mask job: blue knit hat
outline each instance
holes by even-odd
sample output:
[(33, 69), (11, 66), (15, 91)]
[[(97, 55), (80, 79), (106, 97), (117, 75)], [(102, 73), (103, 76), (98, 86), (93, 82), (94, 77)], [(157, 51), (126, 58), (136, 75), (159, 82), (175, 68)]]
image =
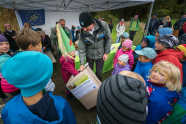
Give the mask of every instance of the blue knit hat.
[(8, 82), (8, 83), (13, 85), (18, 88), (21, 89), (21, 94), (25, 97), (29, 97), (34, 95), (41, 91), (47, 84), (51, 77), (53, 72), (53, 66), (52, 62), (48, 56), (39, 52), (33, 51), (23, 51), (25, 52), (20, 52), (6, 61), (3, 66), (1, 71), (3, 76)]
[(78, 31), (80, 28), (81, 30), (81, 26), (77, 26)]

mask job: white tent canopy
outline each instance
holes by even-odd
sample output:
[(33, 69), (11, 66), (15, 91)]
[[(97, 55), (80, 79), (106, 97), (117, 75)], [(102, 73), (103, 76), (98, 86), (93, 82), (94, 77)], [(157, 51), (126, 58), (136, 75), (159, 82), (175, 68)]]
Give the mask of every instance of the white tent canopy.
[[(0, 2), (0, 6), (3, 7), (12, 9), (17, 10), (28, 10), (41, 9), (45, 9), (45, 25), (39, 26), (32, 26), (35, 28), (39, 27), (47, 31), (48, 34), (50, 34), (50, 28), (55, 26), (55, 22), (62, 18), (66, 20), (66, 23), (67, 27), (71, 28), (71, 25), (79, 26), (79, 14), (83, 11), (87, 11), (91, 12), (100, 11), (111, 10), (116, 9), (133, 6), (149, 3), (151, 2), (152, 3), (155, 1), (153, 0), (1, 0)], [(17, 12), (16, 14), (18, 21), (19, 23), (20, 21), (19, 15)]]

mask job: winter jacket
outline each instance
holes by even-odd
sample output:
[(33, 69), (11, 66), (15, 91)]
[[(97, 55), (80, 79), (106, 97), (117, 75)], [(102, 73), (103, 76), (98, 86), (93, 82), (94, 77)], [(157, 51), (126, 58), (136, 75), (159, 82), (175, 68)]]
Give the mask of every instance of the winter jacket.
[(102, 57), (103, 57), (104, 54), (108, 54), (110, 53), (111, 45), (111, 35), (110, 30), (107, 23), (103, 21), (100, 21), (96, 19), (93, 20), (95, 24), (93, 35), (92, 36), (89, 32), (85, 32), (82, 28), (79, 42), (78, 47), (80, 62), (81, 65), (84, 65), (85, 61), (85, 57), (87, 56), (89, 58), (96, 60)]
[[(54, 45), (55, 43), (56, 46), (58, 51), (60, 51), (59, 48), (58, 41), (58, 37), (56, 35), (56, 27), (54, 27), (51, 32), (51, 33), (50, 37)], [(69, 39), (72, 40), (73, 38), (71, 32), (69, 28), (65, 26), (64, 29), (69, 35)]]
[(46, 51), (51, 49), (51, 40), (49, 36), (47, 35), (46, 34), (44, 40), (42, 37), (42, 47), (45, 47), (47, 49), (43, 51)]
[(75, 69), (75, 63), (74, 62), (75, 60), (68, 57), (67, 56), (67, 60), (66, 62), (65, 57), (61, 56), (61, 57), (59, 61), (61, 65), (61, 72), (63, 79), (64, 82), (67, 83), (71, 76), (72, 75), (76, 76), (79, 72)]
[(183, 77), (183, 84), (182, 82), (183, 87), (186, 87), (186, 61), (180, 61), (182, 65)]
[(132, 49), (128, 51), (123, 51), (122, 47), (121, 49), (120, 49), (117, 51), (113, 60), (113, 64), (114, 68), (115, 66), (118, 62), (118, 60), (119, 56), (123, 54), (127, 54), (129, 57), (128, 64), (130, 65), (130, 69), (132, 69), (134, 62), (134, 57), (132, 53), (134, 51)]
[(184, 33), (179, 39), (179, 44), (177, 45), (186, 44), (186, 33)]
[[(137, 18), (137, 20), (132, 19), (134, 20), (131, 20), (129, 27), (129, 30), (134, 31), (140, 30), (139, 29), (140, 22)], [(133, 27), (134, 25), (135, 27), (136, 28)]]
[(122, 27), (120, 23), (118, 25), (117, 23), (116, 29), (117, 33), (117, 37), (121, 37), (119, 36), (125, 32), (125, 25), (123, 23)]
[(176, 51), (173, 49), (169, 49), (164, 51), (163, 51), (158, 54), (156, 58), (151, 62), (154, 64), (155, 64), (161, 61), (167, 61), (173, 64), (179, 68), (181, 73), (181, 83), (183, 80), (183, 76), (182, 65), (179, 60), (183, 57), (184, 53), (185, 52), (180, 51)]
[(177, 20), (173, 27), (175, 31), (176, 30), (179, 30), (179, 35), (180, 33), (184, 33), (183, 30), (183, 25), (186, 21), (186, 18), (182, 18), (178, 20)]
[(126, 67), (120, 65), (117, 63), (114, 68), (113, 72), (111, 73), (112, 75), (117, 74), (118, 74), (122, 71), (130, 71), (130, 67), (128, 63), (124, 66)]
[(186, 88), (182, 88), (181, 92), (181, 96), (178, 101), (174, 104), (173, 109), (173, 110), (172, 114), (163, 121), (162, 124), (186, 124)]
[(75, 32), (76, 31), (70, 30), (72, 35), (72, 42), (74, 43), (76, 41), (75, 34), (74, 36)]
[(172, 28), (172, 24), (171, 21), (167, 22), (166, 25), (163, 25), (163, 21), (159, 24), (164, 26), (163, 27), (163, 28), (166, 27)]
[[(155, 49), (155, 44), (154, 46), (155, 42), (155, 36), (150, 35), (148, 36), (144, 37), (149, 39), (149, 46), (148, 47)], [(141, 50), (142, 48), (141, 49), (141, 44), (139, 45), (134, 49), (137, 50)]]
[(9, 42), (10, 48), (11, 50), (15, 51), (19, 50), (19, 48), (15, 41), (16, 40), (11, 37), (16, 35), (16, 33), (13, 29), (12, 32), (10, 32), (7, 30), (6, 29), (3, 33), (3, 34)]
[(172, 32), (173, 32), (171, 28), (165, 27), (166, 28), (162, 28), (158, 29), (159, 33), (159, 37), (160, 36), (168, 34), (171, 34), (172, 36)]
[[(44, 105), (43, 104), (41, 105), (40, 103), (40, 108), (38, 105), (38, 108), (42, 110), (44, 108), (45, 108), (42, 112), (42, 113), (38, 110), (35, 111), (38, 112), (38, 114), (37, 115), (33, 114), (28, 108), (26, 104), (24, 102), (21, 94), (20, 94), (16, 96), (7, 103), (6, 104), (1, 113), (1, 114), (4, 124), (44, 124), (76, 124), (76, 119), (72, 110), (70, 106), (66, 100), (60, 96), (56, 96), (51, 93), (53, 92), (49, 92), (49, 96), (53, 99), (54, 103), (55, 106), (54, 106), (57, 111), (58, 116), (59, 120), (53, 121), (51, 122), (44, 120), (38, 116), (39, 113), (39, 111), (43, 116), (44, 117), (49, 114), (49, 115), (51, 116), (54, 114), (50, 111), (49, 111), (51, 106), (52, 105), (50, 101), (44, 102), (43, 101)], [(48, 113), (50, 112), (52, 113)]]
[(141, 63), (143, 62), (138, 61), (136, 66), (134, 72), (137, 73), (142, 76), (146, 83), (148, 79), (147, 76), (149, 76), (149, 72), (152, 67), (153, 66), (151, 61), (146, 63)]
[[(147, 30), (157, 30), (159, 26), (159, 19), (156, 18), (155, 20), (151, 19), (150, 18), (149, 29)], [(145, 30), (146, 30), (147, 22), (144, 29)]]
[(161, 87), (153, 86), (150, 81), (149, 84), (146, 89), (147, 89), (148, 101), (148, 112), (147, 119), (145, 124), (155, 124), (162, 121), (162, 119), (168, 117), (166, 116), (170, 115), (173, 109), (174, 108), (170, 105), (176, 102), (174, 101), (180, 98), (180, 95), (175, 91), (168, 91), (168, 88), (166, 87)]

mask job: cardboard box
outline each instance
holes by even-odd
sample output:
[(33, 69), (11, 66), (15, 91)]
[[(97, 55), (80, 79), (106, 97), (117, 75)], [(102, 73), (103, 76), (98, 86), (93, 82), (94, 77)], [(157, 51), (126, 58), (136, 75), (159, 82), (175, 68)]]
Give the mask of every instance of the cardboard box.
[(74, 77), (71, 76), (71, 77), (67, 83), (67, 87), (71, 92), (85, 107), (88, 110), (95, 106), (96, 106), (97, 100), (97, 96), (98, 90), (101, 84), (100, 80), (99, 80), (95, 74), (90, 68), (91, 67), (87, 66), (84, 69), (84, 70)]

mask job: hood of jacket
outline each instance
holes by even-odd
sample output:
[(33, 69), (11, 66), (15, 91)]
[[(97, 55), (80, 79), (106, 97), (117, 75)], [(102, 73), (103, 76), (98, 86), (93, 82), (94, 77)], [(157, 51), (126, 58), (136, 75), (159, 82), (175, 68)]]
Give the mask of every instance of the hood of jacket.
[[(72, 59), (68, 57), (66, 58), (62, 56), (61, 57), (59, 61), (61, 65), (66, 61), (70, 61), (74, 62), (76, 60), (74, 59)], [(73, 58), (77, 57), (75, 56), (73, 56)]]
[(163, 56), (167, 57), (169, 55), (170, 57), (170, 55), (175, 57), (179, 59), (180, 60), (183, 56), (184, 53), (181, 51), (177, 51), (173, 49), (170, 49), (163, 51), (158, 54), (158, 57), (162, 57)]
[(172, 29), (167, 27), (166, 28), (162, 28), (158, 29), (159, 33), (159, 37), (160, 36), (168, 34), (172, 34)]

